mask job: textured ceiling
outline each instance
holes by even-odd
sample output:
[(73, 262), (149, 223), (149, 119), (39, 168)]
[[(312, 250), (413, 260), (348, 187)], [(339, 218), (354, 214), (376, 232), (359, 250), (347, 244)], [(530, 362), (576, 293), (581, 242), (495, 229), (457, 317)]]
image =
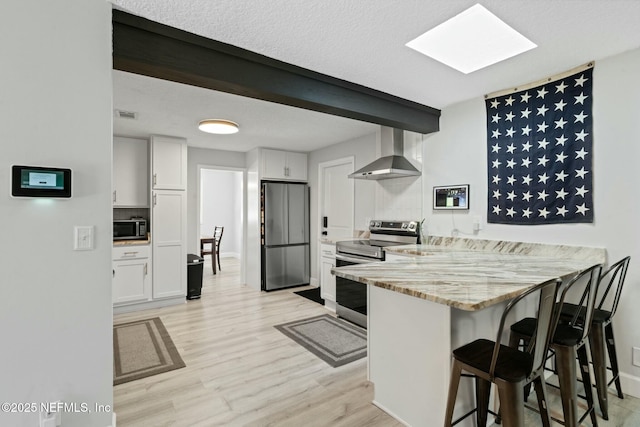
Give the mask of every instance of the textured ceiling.
[[(276, 0), (262, 1), (228, 0), (111, 0), (116, 7), (143, 17), (316, 71), (441, 109), (449, 105), (495, 91), (535, 81), (593, 60), (600, 59), (640, 47), (640, 31), (636, 28), (640, 18), (640, 0), (488, 0), (480, 3), (538, 45), (535, 49), (503, 62), (467, 75), (451, 69), (404, 46), (406, 42), (476, 3), (468, 0), (406, 0), (402, 1), (374, 0), (351, 2), (340, 0)], [(371, 133), (371, 126), (363, 126), (350, 133)], [(333, 136), (327, 137), (325, 144), (334, 143), (340, 131), (336, 130)], [(118, 96), (114, 96), (115, 108), (127, 108), (118, 106)], [(269, 131), (264, 128), (263, 135), (269, 140)], [(194, 139), (193, 145), (203, 145)], [(241, 118), (226, 116), (232, 120)]]

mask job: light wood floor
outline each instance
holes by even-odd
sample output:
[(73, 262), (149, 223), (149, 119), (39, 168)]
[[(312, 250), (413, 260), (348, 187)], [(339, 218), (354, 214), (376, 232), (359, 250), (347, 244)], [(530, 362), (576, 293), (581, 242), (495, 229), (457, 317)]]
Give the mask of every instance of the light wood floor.
[(213, 276), (208, 257), (205, 261), (202, 298), (178, 306), (118, 315), (113, 318), (115, 323), (160, 316), (186, 364), (185, 368), (127, 383), (114, 387), (114, 404), (118, 427), (137, 426), (276, 426), (401, 426), (397, 422), (372, 404), (373, 388), (366, 378), (366, 358), (334, 369), (275, 329), (274, 325), (326, 313), (324, 307), (292, 293), (305, 288), (262, 293), (239, 283), (239, 263), (232, 259), (222, 259), (222, 271)]
[[(401, 426), (398, 422), (372, 404), (373, 386), (366, 379), (366, 358), (334, 369), (275, 329), (273, 325), (326, 313), (324, 307), (292, 293), (303, 288), (265, 293), (256, 291), (239, 283), (239, 262), (233, 259), (222, 259), (222, 271), (213, 276), (209, 257), (205, 260), (202, 298), (177, 306), (114, 316), (115, 323), (158, 316), (162, 319), (187, 366), (181, 369), (124, 384), (114, 387), (114, 404), (118, 427), (155, 426)], [(610, 393), (610, 421), (598, 420), (599, 427), (640, 427), (640, 399), (627, 397), (623, 401)], [(526, 426), (541, 426), (538, 415), (527, 410)], [(557, 392), (549, 390), (551, 405), (558, 408)], [(439, 426), (442, 422), (434, 420), (433, 426)], [(583, 426), (592, 426), (588, 420)]]

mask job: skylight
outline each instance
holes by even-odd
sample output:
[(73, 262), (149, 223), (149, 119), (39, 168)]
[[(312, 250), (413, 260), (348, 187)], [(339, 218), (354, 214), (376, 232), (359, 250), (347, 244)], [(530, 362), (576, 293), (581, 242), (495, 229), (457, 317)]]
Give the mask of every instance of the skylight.
[(468, 74), (512, 57), (538, 46), (516, 31), (490, 12), (480, 4), (477, 4), (430, 30), (405, 45), (463, 73)]

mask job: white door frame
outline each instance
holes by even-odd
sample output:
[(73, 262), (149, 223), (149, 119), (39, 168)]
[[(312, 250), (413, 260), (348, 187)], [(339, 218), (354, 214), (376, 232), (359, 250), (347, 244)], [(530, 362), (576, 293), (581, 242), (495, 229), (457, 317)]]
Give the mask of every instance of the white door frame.
[[(201, 232), (200, 222), (201, 194), (201, 172), (203, 169), (223, 171), (242, 172), (242, 225), (241, 230), (242, 230), (240, 254), (241, 254), (240, 261), (241, 283), (246, 283), (246, 246), (247, 224), (247, 205), (246, 201), (247, 185), (247, 172), (246, 168), (242, 168), (212, 165), (206, 164), (197, 164), (197, 176), (196, 185), (197, 199), (198, 219), (196, 223), (197, 240), (200, 238)], [(196, 243), (199, 245), (199, 239)]]

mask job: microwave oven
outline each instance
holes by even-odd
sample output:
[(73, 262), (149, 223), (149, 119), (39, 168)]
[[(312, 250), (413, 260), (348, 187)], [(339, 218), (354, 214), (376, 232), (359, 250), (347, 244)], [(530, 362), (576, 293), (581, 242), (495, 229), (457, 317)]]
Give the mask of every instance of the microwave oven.
[(132, 219), (128, 220), (113, 220), (113, 240), (132, 240), (147, 239), (147, 221), (144, 219)]

